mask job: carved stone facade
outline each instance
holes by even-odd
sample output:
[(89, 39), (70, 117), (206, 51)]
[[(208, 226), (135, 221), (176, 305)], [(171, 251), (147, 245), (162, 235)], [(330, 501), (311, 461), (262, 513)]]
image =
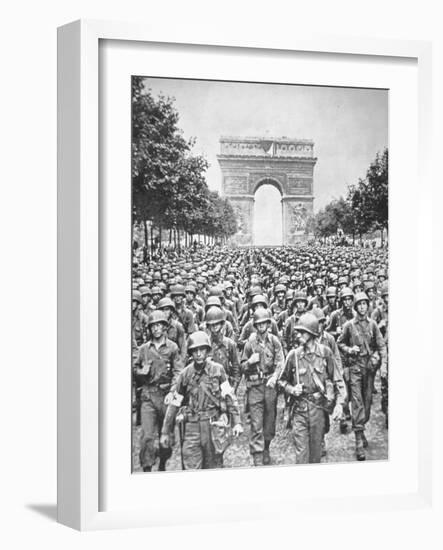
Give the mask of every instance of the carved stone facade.
[(255, 193), (260, 186), (266, 184), (274, 185), (282, 195), (283, 245), (291, 245), (306, 239), (306, 221), (313, 211), (313, 171), (317, 160), (314, 156), (314, 143), (310, 140), (291, 139), (284, 137), (278, 138), (242, 137), (221, 137), (220, 142), (220, 153), (217, 157), (222, 171), (222, 185), (223, 193), (230, 201), (237, 215), (239, 223), (239, 231), (232, 239), (232, 244), (243, 245), (253, 245), (254, 199)]

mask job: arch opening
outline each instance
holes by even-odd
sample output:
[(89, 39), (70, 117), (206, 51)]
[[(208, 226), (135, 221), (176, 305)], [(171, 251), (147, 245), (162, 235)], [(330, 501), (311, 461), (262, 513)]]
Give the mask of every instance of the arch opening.
[(283, 244), (282, 209), (281, 194), (278, 187), (270, 181), (262, 182), (256, 189), (254, 204), (254, 212), (253, 241), (255, 246), (280, 246)]

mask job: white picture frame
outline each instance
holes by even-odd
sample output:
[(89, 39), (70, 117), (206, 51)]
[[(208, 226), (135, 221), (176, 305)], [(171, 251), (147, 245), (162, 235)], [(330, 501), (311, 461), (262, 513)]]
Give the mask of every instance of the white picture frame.
[[(268, 502), (279, 502), (279, 493), (270, 491), (250, 498), (239, 496), (229, 509), (224, 508), (223, 513), (196, 501), (183, 510), (171, 501), (160, 498), (160, 484), (152, 481), (153, 499), (149, 506), (135, 507), (122, 500), (121, 506), (103, 510), (100, 486), (104, 481), (102, 469), (103, 449), (102, 421), (105, 409), (102, 405), (100, 340), (101, 334), (101, 303), (107, 292), (101, 288), (101, 232), (106, 225), (99, 223), (104, 209), (99, 173), (100, 144), (99, 109), (100, 41), (125, 41), (129, 47), (139, 43), (154, 44), (194, 45), (210, 57), (216, 48), (229, 48), (231, 56), (237, 52), (268, 51), (280, 56), (283, 63), (288, 52), (304, 52), (314, 56), (365, 56), (390, 59), (393, 67), (404, 59), (412, 59), (417, 66), (418, 95), (416, 137), (418, 141), (418, 183), (420, 190), (416, 214), (422, 236), (431, 234), (426, 198), (431, 196), (430, 165), (430, 114), (431, 50), (430, 43), (341, 37), (318, 37), (300, 34), (295, 37), (266, 38), (251, 30), (240, 37), (232, 37), (220, 30), (220, 36), (188, 35), (187, 30), (166, 32), (131, 23), (92, 21), (78, 21), (59, 28), (58, 36), (58, 379), (58, 522), (80, 530), (148, 526), (164, 524), (239, 519), (260, 519)], [(421, 364), (424, 375), (413, 388), (413, 398), (417, 400), (417, 458), (413, 488), (380, 496), (376, 494), (342, 495), (338, 498), (326, 498), (315, 491), (311, 499), (280, 493), (285, 506), (274, 506), (270, 516), (283, 517), (287, 508), (302, 507), (305, 512), (338, 505), (344, 514), (358, 504), (366, 510), (421, 507), (430, 505), (432, 489), (431, 462), (431, 403), (425, 392), (431, 377), (431, 351), (427, 349), (428, 359)], [(202, 492), (209, 476), (216, 476), (215, 472), (208, 473), (168, 474), (163, 483), (170, 488), (177, 486), (180, 475), (200, 484)], [(411, 254), (417, 254), (417, 264), (432, 259), (432, 247), (412, 245)], [(268, 471), (243, 473), (253, 482), (259, 476), (266, 483), (272, 473)], [(418, 285), (423, 281), (423, 273), (419, 268), (411, 280)], [(412, 305), (419, 314), (422, 306), (417, 297)], [(391, 262), (398, 261), (391, 250)], [(197, 474), (205, 477), (196, 482)]]

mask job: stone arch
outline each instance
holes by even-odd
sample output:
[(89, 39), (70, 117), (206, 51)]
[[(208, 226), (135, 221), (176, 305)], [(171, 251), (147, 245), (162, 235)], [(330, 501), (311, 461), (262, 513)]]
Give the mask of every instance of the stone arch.
[(270, 176), (264, 176), (251, 185), (251, 194), (255, 196), (258, 189), (264, 185), (271, 185), (277, 189), (282, 197), (284, 196), (284, 188), (282, 184), (276, 177)]
[(220, 137), (220, 153), (217, 157), (222, 173), (222, 193), (231, 202), (239, 222), (239, 232), (230, 240), (233, 245), (253, 245), (254, 196), (258, 188), (266, 184), (272, 184), (281, 194), (283, 227), (283, 245), (290, 245), (306, 240), (305, 228), (309, 216), (313, 211), (313, 171), (317, 160), (314, 156), (314, 143), (310, 140), (282, 137), (278, 138), (250, 137)]

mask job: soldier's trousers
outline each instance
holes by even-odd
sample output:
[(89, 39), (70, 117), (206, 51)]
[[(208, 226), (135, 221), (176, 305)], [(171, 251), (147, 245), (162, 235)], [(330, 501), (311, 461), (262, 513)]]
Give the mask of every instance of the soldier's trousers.
[(250, 450), (251, 454), (262, 453), (265, 447), (264, 442), (272, 440), (275, 436), (277, 407), (277, 390), (266, 386), (264, 381), (260, 385), (252, 386), (247, 389), (247, 404), (250, 415), (250, 423), (251, 427), (250, 436)]
[(388, 389), (388, 377), (381, 377), (381, 409), (384, 414), (387, 415), (388, 411), (388, 398), (389, 394)]
[(322, 442), (325, 431), (326, 416), (325, 411), (312, 403), (303, 401), (300, 406), (293, 412), (292, 431), (295, 446), (296, 460), (296, 464), (317, 463), (321, 462), (322, 446)]
[(373, 393), (373, 388), (374, 374), (371, 368), (369, 360), (362, 358), (354, 364), (350, 366), (350, 379), (349, 383), (350, 395), (350, 399), (352, 407), (352, 423), (354, 431), (363, 431), (370, 417)]
[(183, 456), (184, 469), (207, 469), (220, 467), (220, 455), (216, 455), (211, 435), (211, 428), (209, 420), (203, 420), (195, 422), (186, 422), (185, 427), (184, 438), (182, 450)]
[(157, 457), (166, 460), (171, 457), (172, 449), (160, 447), (159, 440), (164, 419), (167, 407), (164, 403), (166, 392), (160, 390), (143, 387), (141, 393), (141, 429), (140, 452), (140, 463), (142, 467), (152, 467), (156, 461)]

